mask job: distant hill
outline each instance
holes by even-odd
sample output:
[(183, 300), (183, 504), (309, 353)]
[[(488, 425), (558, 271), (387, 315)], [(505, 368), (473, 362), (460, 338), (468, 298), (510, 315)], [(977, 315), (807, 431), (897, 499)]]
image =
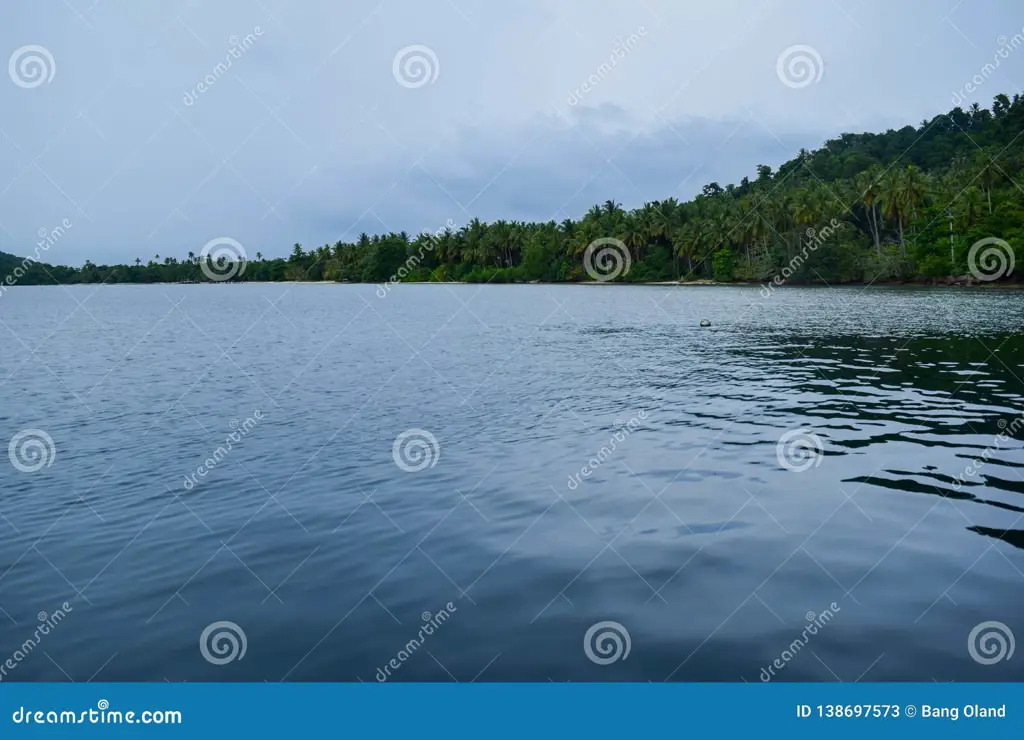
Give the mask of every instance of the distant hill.
[[(45, 263), (41, 264), (30, 260), (26, 262), (26, 258), (0, 251), (0, 284), (7, 283), (9, 276), (13, 284), (51, 284), (55, 282), (54, 277), (57, 281), (65, 282), (65, 278), (75, 271), (71, 268), (55, 268)], [(20, 277), (16, 270), (24, 271)], [(47, 274), (48, 270), (53, 276)]]
[(5, 276), (18, 265), (22, 262), (22, 258), (0, 251), (0, 270)]
[[(1024, 254), (1024, 104), (1024, 97), (998, 94), (989, 110), (975, 104), (885, 133), (844, 133), (812, 151), (804, 150), (777, 169), (751, 162), (751, 175), (734, 184), (709, 183), (689, 202), (670, 197), (628, 209), (612, 199), (593, 207), (578, 219), (529, 223), (501, 220), (488, 224), (475, 219), (459, 227), (453, 223), (434, 234), (363, 234), (355, 241), (307, 247), (295, 243), (287, 257), (265, 260), (255, 246), (223, 245), (211, 255), (189, 251), (187, 257), (137, 257), (130, 265), (97, 265), (87, 260), (81, 268), (37, 266), (18, 283), (73, 283), (331, 280), (345, 282), (442, 281), (511, 282), (716, 280), (761, 283), (765, 292), (785, 283), (870, 283), (890, 281), (965, 282), (1018, 281), (1024, 270), (1014, 271), (1015, 256)], [(18, 259), (4, 254), (0, 267)], [(234, 260), (214, 262), (225, 253)]]

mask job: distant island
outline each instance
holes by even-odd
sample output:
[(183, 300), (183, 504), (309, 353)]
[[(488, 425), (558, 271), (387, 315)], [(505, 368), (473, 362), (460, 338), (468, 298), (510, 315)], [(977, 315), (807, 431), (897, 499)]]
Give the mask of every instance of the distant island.
[(674, 282), (679, 281), (750, 282), (770, 291), (782, 284), (829, 284), (887, 282), (1014, 282), (1014, 254), (1024, 243), (1024, 99), (999, 94), (990, 110), (975, 104), (964, 110), (960, 106), (921, 124), (879, 134), (843, 134), (813, 151), (804, 150), (776, 171), (765, 165), (756, 166), (756, 177), (723, 187), (712, 181), (693, 199), (683, 203), (671, 198), (628, 210), (611, 200), (590, 209), (581, 219), (539, 223), (471, 221), (420, 234), (361, 235), (355, 243), (340, 242), (307, 249), (296, 243), (287, 257), (266, 259), (260, 251), (250, 255), (231, 239), (218, 239), (184, 259), (155, 255), (123, 265), (52, 266), (41, 260), (39, 247), (32, 259), (0, 253), (0, 278), (5, 286), (35, 284), (288, 281), (376, 282), (381, 293), (397, 282)]

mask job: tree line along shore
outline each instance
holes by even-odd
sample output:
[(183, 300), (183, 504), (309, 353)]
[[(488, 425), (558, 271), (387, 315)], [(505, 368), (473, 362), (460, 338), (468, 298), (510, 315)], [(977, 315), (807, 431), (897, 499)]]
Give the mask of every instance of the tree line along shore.
[(473, 220), (424, 233), (361, 234), (357, 240), (307, 248), (295, 243), (287, 257), (267, 258), (260, 252), (246, 254), (244, 248), (191, 251), (183, 258), (155, 255), (122, 265), (98, 265), (88, 260), (79, 268), (46, 264), (38, 248), (33, 259), (0, 253), (0, 273), (7, 285), (99, 283), (259, 282), (474, 282), (745, 282), (766, 285), (920, 282), (935, 283), (1014, 282), (1013, 257), (1024, 243), (1024, 125), (1024, 98), (999, 94), (989, 110), (975, 103), (966, 110), (959, 107), (920, 124), (882, 133), (843, 134), (813, 151), (804, 150), (777, 169), (758, 164), (755, 176), (724, 187), (712, 181), (691, 201), (669, 198), (629, 209), (612, 200), (594, 206), (578, 220), (535, 222)]

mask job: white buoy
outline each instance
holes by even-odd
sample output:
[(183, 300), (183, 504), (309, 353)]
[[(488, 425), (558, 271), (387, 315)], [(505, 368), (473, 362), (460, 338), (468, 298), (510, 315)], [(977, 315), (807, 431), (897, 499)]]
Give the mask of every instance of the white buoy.
[(700, 322), (700, 326), (703, 327), (708, 327), (712, 326), (710, 321), (706, 319), (702, 319)]

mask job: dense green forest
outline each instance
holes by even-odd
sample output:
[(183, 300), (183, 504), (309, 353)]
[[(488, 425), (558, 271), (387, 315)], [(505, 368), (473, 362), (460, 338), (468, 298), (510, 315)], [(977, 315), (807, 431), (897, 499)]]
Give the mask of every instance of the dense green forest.
[(958, 107), (921, 124), (879, 134), (843, 134), (814, 151), (804, 150), (777, 170), (757, 165), (755, 177), (724, 187), (713, 181), (688, 203), (671, 198), (628, 210), (612, 200), (592, 207), (581, 219), (535, 223), (473, 220), (458, 229), (452, 224), (437, 233), (361, 235), (356, 243), (340, 242), (307, 249), (296, 243), (287, 257), (266, 260), (261, 252), (247, 254), (247, 264), (215, 263), (212, 256), (136, 258), (133, 265), (96, 265), (88, 260), (82, 268), (57, 267), (0, 254), (0, 276), (18, 269), (17, 284), (129, 282), (133, 283), (209, 281), (211, 276), (234, 281), (326, 281), (385, 283), (396, 281), (551, 282), (592, 280), (594, 252), (587, 247), (599, 239), (618, 258), (615, 280), (629, 282), (696, 280), (771, 282), (828, 283), (940, 280), (976, 272), (967, 260), (973, 244), (998, 238), (1004, 265), (987, 269), (987, 276), (1015, 280), (1006, 263), (1024, 242), (1024, 138), (1024, 98), (997, 95), (990, 111), (975, 104), (966, 111)]

